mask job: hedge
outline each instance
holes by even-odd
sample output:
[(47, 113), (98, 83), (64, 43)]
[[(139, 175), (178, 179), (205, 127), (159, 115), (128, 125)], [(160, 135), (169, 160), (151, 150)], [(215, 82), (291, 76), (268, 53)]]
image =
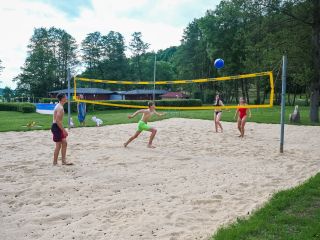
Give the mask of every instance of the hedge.
[(54, 102), (52, 103), (58, 102), (58, 99), (56, 98), (41, 98), (40, 101), (42, 103), (49, 103)]
[(26, 113), (31, 113), (36, 112), (36, 106), (34, 104), (30, 103), (0, 103), (0, 111), (16, 111)]
[[(173, 106), (177, 107), (198, 106), (202, 106), (202, 104), (201, 100), (197, 99), (177, 99), (173, 100), (155, 100), (156, 106)], [(107, 100), (103, 101), (98, 101), (100, 102), (129, 105), (147, 106), (149, 100)], [(87, 104), (87, 112), (96, 111), (100, 111), (113, 109), (126, 109), (128, 108), (122, 107), (115, 107), (97, 104)], [(77, 102), (71, 102), (71, 112), (77, 112)], [(67, 111), (68, 104), (66, 103), (64, 106), (65, 111)]]

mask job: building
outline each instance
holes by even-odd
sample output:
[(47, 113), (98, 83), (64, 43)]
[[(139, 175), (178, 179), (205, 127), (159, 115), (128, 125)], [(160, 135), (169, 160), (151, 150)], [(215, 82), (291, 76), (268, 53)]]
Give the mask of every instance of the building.
[(138, 89), (137, 90), (133, 90), (124, 92), (119, 92), (119, 94), (123, 96), (122, 100), (153, 100), (153, 93), (155, 96), (155, 100), (158, 100), (162, 98), (160, 96), (167, 93), (167, 91), (165, 90), (160, 90), (156, 89), (154, 92), (154, 90), (150, 90)]
[[(77, 88), (76, 90), (76, 94), (78, 95), (82, 94), (86, 100), (110, 100), (112, 99), (112, 95), (117, 95), (117, 93), (116, 92), (98, 88)], [(68, 93), (68, 89), (61, 89), (63, 90), (58, 90), (49, 92), (49, 96), (53, 98), (55, 98), (57, 94), (62, 93), (66, 94)], [(74, 93), (74, 89), (72, 87), (70, 90), (71, 98), (72, 98)]]
[(185, 99), (190, 98), (187, 95), (181, 92), (168, 92), (160, 96), (161, 98), (161, 99), (165, 100), (176, 99)]
[[(160, 96), (165, 94), (168, 92), (165, 90), (148, 90), (140, 89), (128, 91), (111, 91), (103, 89), (97, 88), (77, 88), (75, 93), (79, 96), (81, 94), (82, 94), (86, 100), (153, 100), (153, 94), (155, 95), (155, 99), (158, 100), (162, 98)], [(66, 89), (62, 89), (64, 90), (58, 90), (49, 92), (49, 97), (53, 98), (57, 98), (56, 97), (57, 94), (62, 93), (67, 94), (68, 90)], [(74, 93), (74, 89), (72, 88), (70, 89), (71, 97), (72, 98)]]

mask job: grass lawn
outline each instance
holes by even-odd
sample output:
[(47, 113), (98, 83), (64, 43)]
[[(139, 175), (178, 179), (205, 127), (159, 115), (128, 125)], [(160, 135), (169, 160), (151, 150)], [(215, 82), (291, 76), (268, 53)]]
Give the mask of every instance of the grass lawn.
[[(43, 129), (49, 129), (52, 121), (52, 115), (44, 115), (36, 113), (24, 113), (16, 112), (0, 111), (0, 132), (9, 131), (25, 131), (30, 130), (25, 126), (32, 121), (36, 122), (36, 126), (32, 128), (32, 130)], [(128, 119), (127, 115), (135, 111), (134, 109), (130, 110), (124, 109), (126, 110), (115, 110), (92, 112), (87, 113), (87, 126), (94, 126), (94, 122), (90, 118), (94, 115), (103, 120), (105, 125), (121, 124), (128, 123), (137, 122), (139, 117), (138, 116), (134, 119)], [(261, 123), (280, 123), (280, 107), (276, 105), (276, 107), (264, 109), (252, 109), (252, 117), (249, 121)], [(151, 121), (168, 118), (177, 117), (212, 120), (213, 116), (213, 111), (209, 110), (200, 110), (196, 111), (167, 111), (167, 116), (159, 118), (154, 116)], [(309, 107), (300, 107), (301, 121), (301, 125), (311, 125), (309, 118)], [(228, 111), (223, 111), (222, 121), (234, 121), (233, 117), (234, 117), (235, 110)], [(293, 111), (293, 107), (286, 107), (286, 122), (288, 119), (289, 114)], [(78, 126), (77, 115), (72, 113), (73, 122)], [(63, 120), (66, 127), (67, 125), (67, 117)]]
[(240, 219), (235, 223), (225, 228), (219, 229), (215, 235), (210, 239), (215, 240), (268, 240), (313, 240), (320, 239), (320, 173), (310, 179), (305, 183), (295, 188), (277, 193), (272, 198), (265, 206), (256, 212), (247, 219)]

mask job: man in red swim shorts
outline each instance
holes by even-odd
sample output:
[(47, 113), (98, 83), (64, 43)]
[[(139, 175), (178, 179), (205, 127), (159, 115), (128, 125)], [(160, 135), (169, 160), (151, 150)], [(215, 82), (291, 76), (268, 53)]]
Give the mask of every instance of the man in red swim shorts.
[(59, 102), (55, 107), (54, 110), (52, 128), (51, 126), (51, 131), (53, 135), (53, 140), (56, 144), (55, 150), (54, 153), (53, 166), (57, 165), (59, 153), (61, 148), (62, 160), (62, 165), (73, 165), (73, 163), (67, 163), (66, 161), (66, 157), (67, 143), (66, 139), (68, 135), (68, 132), (64, 129), (63, 124), (64, 109), (63, 106), (67, 101), (66, 95), (62, 93), (61, 93), (57, 95)]

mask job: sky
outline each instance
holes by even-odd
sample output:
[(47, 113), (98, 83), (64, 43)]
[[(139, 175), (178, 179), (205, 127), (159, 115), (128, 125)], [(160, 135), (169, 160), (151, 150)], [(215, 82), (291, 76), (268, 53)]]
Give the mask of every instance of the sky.
[(132, 32), (141, 32), (144, 41), (150, 44), (150, 50), (157, 50), (179, 45), (181, 40), (184, 28), (195, 18), (203, 17), (207, 9), (214, 9), (221, 0), (0, 0), (0, 28), (2, 32), (0, 39), (0, 58), (2, 61), (3, 70), (0, 74), (0, 88), (7, 86), (15, 88), (16, 84), (11, 80), (21, 72), (20, 67), (22, 67), (27, 55), (27, 46), (35, 28), (44, 27), (54, 27), (64, 29), (75, 38), (79, 45), (87, 34), (98, 31), (105, 35), (111, 30), (119, 32), (125, 37), (126, 43), (130, 42)]

